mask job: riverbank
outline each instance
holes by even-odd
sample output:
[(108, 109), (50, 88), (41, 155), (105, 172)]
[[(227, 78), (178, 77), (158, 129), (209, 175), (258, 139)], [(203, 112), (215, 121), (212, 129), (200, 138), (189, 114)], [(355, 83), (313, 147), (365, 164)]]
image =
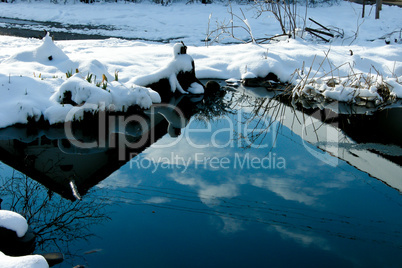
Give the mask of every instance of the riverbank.
[[(361, 6), (351, 3), (307, 9), (309, 16), (333, 29), (333, 25), (342, 26), (342, 36), (335, 36), (328, 44), (304, 33), (304, 37), (276, 39), (267, 44), (232, 44), (233, 39), (223, 39), (220, 43), (212, 42), (207, 45), (202, 41), (207, 30), (209, 13), (212, 19), (220, 20), (227, 18), (227, 6), (216, 4), (204, 6), (186, 5), (179, 3), (166, 7), (149, 4), (102, 3), (91, 5), (91, 10), (84, 15), (88, 6), (83, 4), (68, 4), (68, 9), (63, 5), (44, 3), (19, 3), (12, 4), (1, 3), (0, 16), (11, 13), (15, 17), (35, 18), (35, 23), (27, 24), (26, 29), (38, 30), (41, 21), (52, 21), (53, 28), (64, 29), (73, 34), (123, 35), (127, 38), (146, 38), (165, 41), (167, 43), (118, 39), (55, 41), (53, 45), (61, 59), (49, 51), (36, 52), (43, 44), (43, 40), (0, 36), (0, 60), (1, 66), (0, 73), (1, 91), (4, 97), (0, 102), (1, 127), (42, 119), (49, 107), (62, 105), (49, 98), (67, 84), (68, 77), (74, 74), (91, 87), (104, 82), (103, 76), (109, 80), (108, 87), (135, 88), (136, 77), (148, 75), (166, 66), (172, 58), (173, 44), (183, 40), (188, 47), (187, 53), (194, 59), (196, 76), (200, 79), (229, 79), (238, 80), (255, 77), (265, 78), (270, 73), (275, 74), (278, 80), (296, 86), (298, 96), (315, 97), (352, 103), (374, 101), (375, 105), (383, 104), (386, 100), (378, 91), (386, 86), (389, 91), (386, 96), (402, 98), (402, 90), (399, 82), (402, 78), (402, 59), (398, 28), (402, 23), (398, 7), (383, 6), (383, 19), (375, 20), (372, 13), (361, 21), (355, 33), (350, 26), (362, 20), (356, 12)], [(255, 37), (263, 36), (268, 32), (273, 34), (280, 33), (277, 24), (273, 23), (268, 27), (264, 18), (255, 18), (253, 9), (244, 9), (245, 5), (233, 5), (233, 10), (243, 10)], [(247, 41), (251, 34), (239, 31), (237, 35)], [(328, 13), (342, 15), (342, 19), (324, 16)], [(133, 24), (133, 15), (136, 11), (138, 16)], [(99, 14), (103, 14), (104, 20), (99, 20)]]
[[(231, 7), (222, 3), (208, 5), (177, 3), (167, 6), (163, 6), (147, 2), (138, 4), (121, 2), (115, 3), (99, 3), (91, 4), (75, 3), (59, 4), (39, 2), (17, 2), (11, 3), (0, 3), (0, 26), (4, 29), (27, 29), (41, 32), (45, 30), (55, 33), (65, 33), (122, 38), (147, 41), (172, 43), (183, 40), (187, 45), (198, 46), (204, 46), (207, 35), (212, 40), (219, 40), (220, 44), (237, 43), (250, 40), (250, 33), (244, 30), (245, 25), (242, 19), (242, 11), (255, 38), (262, 38), (274, 36), (282, 32), (279, 22), (268, 13), (257, 16), (257, 9), (252, 5), (232, 4)], [(402, 20), (399, 15), (400, 9), (394, 6), (384, 6), (380, 20), (375, 20), (373, 12), (369, 13), (363, 21), (361, 17), (361, 6), (355, 3), (347, 2), (341, 2), (330, 6), (326, 5), (308, 8), (306, 13), (305, 7), (299, 6), (296, 11), (299, 17), (306, 19), (306, 26), (301, 19), (296, 26), (301, 27), (317, 28), (315, 24), (307, 18), (311, 18), (323, 25), (337, 29), (343, 33), (341, 38), (335, 38), (332, 43), (347, 45), (376, 40), (394, 31), (399, 30)], [(218, 39), (214, 39), (212, 32), (231, 20), (230, 8), (235, 15), (241, 15), (233, 20), (233, 33), (236, 39), (224, 34), (220, 34)], [(315, 41), (314, 36), (306, 34), (302, 38)], [(213, 41), (207, 45), (217, 45)], [(35, 37), (39, 34), (35, 33)]]

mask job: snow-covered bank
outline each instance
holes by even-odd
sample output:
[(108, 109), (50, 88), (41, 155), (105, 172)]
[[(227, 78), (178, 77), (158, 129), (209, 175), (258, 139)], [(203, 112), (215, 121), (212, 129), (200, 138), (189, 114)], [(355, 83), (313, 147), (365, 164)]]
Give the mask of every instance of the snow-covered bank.
[[(337, 6), (313, 8), (308, 10), (310, 16), (326, 25), (335, 25), (343, 28), (346, 37), (336, 40), (329, 44), (317, 42), (308, 37), (304, 40), (299, 38), (261, 45), (251, 44), (214, 44), (207, 47), (199, 40), (205, 37), (208, 14), (213, 13), (216, 20), (227, 17), (226, 6), (219, 4), (205, 6), (185, 5), (179, 3), (166, 7), (150, 4), (102, 4), (88, 5), (76, 4), (61, 5), (19, 2), (15, 4), (0, 4), (0, 16), (11, 15), (28, 19), (62, 21), (69, 23), (97, 24), (122, 27), (125, 37), (135, 33), (136, 37), (141, 37), (141, 33), (157, 36), (172, 35), (182, 36), (188, 47), (187, 53), (194, 59), (196, 76), (201, 79), (241, 79), (245, 74), (264, 77), (270, 72), (276, 74), (281, 81), (308, 85), (306, 90), (333, 99), (355, 102), (356, 84), (341, 84), (345, 77), (367, 77), (372, 75), (387, 84), (393, 96), (402, 98), (402, 61), (401, 44), (393, 42), (387, 46), (381, 36), (395, 31), (402, 25), (401, 8), (384, 6), (381, 20), (373, 20), (373, 13), (363, 22), (358, 11), (362, 6), (345, 2)], [(50, 39), (40, 40), (0, 36), (0, 105), (0, 128), (17, 123), (26, 123), (29, 117), (37, 120), (42, 116), (51, 123), (63, 122), (69, 113), (77, 117), (86, 109), (103, 109), (112, 102), (120, 110), (135, 104), (145, 108), (158, 100), (158, 96), (151, 91), (135, 85), (139, 77), (145, 77), (168, 65), (172, 58), (173, 44), (164, 44), (141, 41), (130, 41), (118, 39), (74, 41), (57, 41), (53, 44)], [(247, 15), (255, 37), (279, 33), (277, 22), (272, 18), (253, 19), (254, 10), (247, 6), (241, 6)], [(76, 107), (60, 102), (61, 93), (72, 87), (89, 89), (84, 92), (73, 91), (76, 102), (85, 102), (92, 107)], [(379, 87), (373, 84), (359, 91), (359, 96), (375, 99)], [(104, 80), (103, 75), (108, 80), (107, 91), (93, 85)], [(341, 81), (331, 86), (328, 80), (335, 77)], [(354, 36), (356, 21), (362, 22), (358, 28), (358, 35)], [(142, 13), (142, 16), (129, 15), (129, 10)], [(115, 79), (113, 74), (118, 74), (118, 81), (109, 82)], [(132, 21), (149, 22), (139, 25)], [(233, 11), (241, 7), (235, 4)], [(95, 20), (95, 14), (103, 20)], [(66, 73), (73, 76), (67, 80)], [(86, 80), (93, 80), (98, 79), (89, 84)], [(299, 76), (294, 76), (297, 69)]]
[[(96, 59), (87, 59), (83, 61), (73, 61), (58, 47), (53, 42), (48, 34), (35, 49), (26, 49), (6, 59), (3, 63), (8, 66), (21, 70), (25, 67), (29, 75), (23, 72), (16, 75), (9, 69), (9, 75), (0, 76), (1, 90), (3, 97), (1, 101), (0, 127), (5, 127), (17, 123), (26, 123), (30, 120), (38, 121), (42, 118), (52, 124), (68, 121), (78, 120), (83, 117), (84, 112), (93, 112), (108, 109), (112, 106), (114, 111), (123, 111), (128, 107), (136, 105), (144, 109), (149, 108), (152, 104), (161, 102), (160, 96), (151, 89), (133, 85), (127, 87), (118, 82), (117, 71), (114, 79), (105, 66)], [(102, 78), (100, 82), (96, 82), (96, 77)]]
[[(90, 84), (83, 79), (89, 74), (94, 74), (100, 83), (103, 74), (109, 77), (109, 81), (113, 80), (113, 73), (118, 72), (118, 82), (110, 82), (107, 88), (121, 97), (125, 91), (128, 95), (135, 88), (136, 77), (149, 74), (167, 65), (171, 59), (172, 44), (154, 44), (114, 39), (99, 41), (63, 41), (55, 42), (68, 57), (60, 60), (56, 57), (52, 60), (35, 58), (31, 52), (41, 46), (42, 40), (23, 39), (10, 37), (0, 37), (0, 42), (3, 48), (0, 53), (1, 66), (0, 73), (0, 89), (3, 96), (0, 101), (0, 127), (4, 127), (17, 123), (26, 123), (29, 116), (37, 119), (45, 114), (51, 123), (62, 122), (65, 116), (72, 108), (69, 104), (56, 106), (55, 98), (50, 98), (55, 92), (63, 89), (72, 83)], [(245, 72), (251, 72), (260, 77), (264, 77), (270, 72), (276, 73), (281, 81), (290, 81), (295, 70), (304, 66), (306, 74), (311, 66), (313, 73), (317, 73), (315, 77), (321, 77), (337, 66), (341, 66), (332, 75), (346, 76), (352, 73), (375, 73), (374, 69), (382, 73), (385, 80), (397, 79), (401, 80), (402, 72), (402, 57), (399, 44), (365, 47), (356, 46), (346, 47), (332, 45), (327, 58), (328, 46), (321, 44), (312, 44), (301, 40), (289, 40), (274, 44), (261, 46), (250, 44), (203, 47), (189, 47), (188, 52), (194, 59), (196, 67), (196, 77), (201, 78), (226, 79), (231, 78), (240, 79)], [(107, 105), (111, 103), (110, 96), (103, 90), (93, 85), (93, 96), (82, 96), (78, 98), (97, 98), (90, 101), (101, 107), (101, 103)], [(152, 91), (144, 92), (150, 96), (145, 103), (137, 103), (144, 108), (150, 105), (152, 100), (157, 101), (156, 96), (152, 97)], [(74, 73), (77, 68), (80, 72), (80, 78), (66, 78), (66, 72), (72, 71)], [(129, 103), (124, 103), (129, 98), (120, 98), (121, 107), (136, 103), (136, 99), (131, 99)], [(17, 50), (16, 45), (23, 52), (8, 56), (8, 51)], [(401, 99), (402, 93), (396, 82), (395, 93)], [(354, 50), (354, 56), (350, 55), (349, 49)]]
[[(16, 0), (11, 3), (0, 3), (0, 17), (49, 22), (58, 22), (65, 25), (65, 31), (88, 34), (98, 34), (108, 36), (134, 38), (149, 40), (170, 40), (170, 42), (184, 41), (186, 45), (197, 46), (203, 46), (207, 32), (216, 28), (217, 23), (231, 21), (231, 16), (228, 12), (228, 3), (216, 3), (208, 5), (203, 5), (199, 3), (189, 4), (185, 1), (176, 1), (168, 7), (145, 1), (141, 3), (118, 2), (86, 4), (76, 1), (66, 2), (61, 0), (58, 4), (37, 1), (31, 2)], [(325, 5), (308, 9), (307, 18), (312, 18), (326, 26), (333, 26), (343, 30), (345, 40), (339, 40), (346, 45), (350, 44), (356, 37), (354, 44), (368, 40), (375, 40), (387, 34), (400, 29), (402, 24), (402, 19), (400, 15), (401, 9), (394, 6), (383, 6), (380, 20), (374, 20), (375, 7), (367, 5), (365, 18), (361, 19), (362, 5), (342, 1), (331, 6)], [(255, 8), (250, 4), (240, 4), (232, 3), (232, 9), (235, 14), (241, 15), (241, 10), (245, 14), (248, 23), (251, 27), (255, 38), (271, 36), (281, 33), (280, 25), (274, 18), (272, 14), (266, 13), (257, 18)], [(299, 5), (297, 11), (300, 17), (299, 23), (302, 27), (305, 14), (305, 5)], [(243, 29), (235, 30), (236, 36), (241, 39), (250, 37)], [(35, 23), (24, 27), (42, 31), (43, 27)], [(75, 29), (70, 25), (97, 26), (96, 30), (83, 27)], [(233, 25), (244, 26), (243, 22), (235, 19)], [(311, 27), (315, 25), (307, 19), (306, 26)], [(13, 24), (2, 23), (1, 27)], [(227, 39), (226, 42), (233, 42), (233, 39)], [(55, 29), (49, 28), (48, 31), (52, 32)]]

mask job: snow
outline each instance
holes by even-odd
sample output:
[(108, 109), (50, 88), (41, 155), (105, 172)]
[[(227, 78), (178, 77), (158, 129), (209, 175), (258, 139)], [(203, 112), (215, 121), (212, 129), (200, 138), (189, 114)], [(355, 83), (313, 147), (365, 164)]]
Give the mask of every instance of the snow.
[(26, 233), (28, 229), (28, 225), (26, 219), (18, 213), (11, 211), (4, 210), (0, 210), (0, 227), (3, 227), (9, 230), (15, 231), (18, 237), (23, 237)]
[(402, 87), (401, 83), (398, 83), (396, 78), (389, 78), (385, 81), (393, 88), (393, 91), (400, 99), (402, 95)]
[(51, 97), (50, 100), (57, 102), (62, 102), (63, 97), (67, 92), (71, 92), (73, 101), (78, 104), (87, 103), (95, 104), (99, 106), (103, 105), (109, 106), (112, 101), (112, 97), (110, 93), (83, 79), (80, 74), (76, 73), (71, 78), (67, 79)]
[(3, 253), (0, 250), (0, 263), (2, 268), (48, 268), (49, 266), (44, 257), (40, 255), (31, 255), (27, 256), (15, 257), (8, 256)]
[[(115, 111), (123, 111), (130, 106), (137, 105), (145, 110), (153, 104), (161, 101), (159, 95), (153, 90), (132, 84), (126, 86), (116, 81), (111, 81), (115, 78), (109, 73), (107, 67), (95, 59), (86, 59), (79, 61), (72, 61), (52, 40), (49, 33), (37, 47), (23, 50), (5, 59), (3, 63), (10, 67), (5, 70), (9, 72), (9, 76), (0, 74), (1, 90), (3, 97), (0, 101), (0, 127), (5, 127), (17, 123), (27, 123), (32, 117), (36, 122), (42, 117), (51, 124), (62, 123), (71, 120), (81, 120), (85, 111), (94, 112), (111, 108)], [(70, 102), (64, 103), (64, 98), (69, 91), (71, 95)], [(17, 75), (11, 75), (16, 69), (23, 74)], [(71, 73), (68, 79), (66, 73)], [(73, 107), (77, 105), (81, 107)]]
[[(171, 86), (171, 92), (173, 93), (177, 90), (182, 93), (187, 94), (184, 90), (177, 79), (177, 74), (180, 72), (190, 72), (192, 69), (192, 64), (193, 60), (191, 56), (187, 54), (180, 54), (180, 50), (183, 44), (178, 43), (173, 46), (174, 56), (171, 62), (170, 62), (164, 67), (148, 75), (141, 76), (135, 77), (132, 81), (135, 85), (144, 86), (155, 83), (164, 78), (168, 78)], [(191, 91), (197, 91), (197, 89)]]
[(182, 49), (186, 50), (187, 48), (184, 44), (180, 43), (176, 43), (173, 47), (173, 59), (164, 67), (159, 70), (148, 75), (141, 76), (135, 77), (132, 81), (135, 85), (146, 86), (155, 83), (162, 79), (168, 79), (171, 87), (170, 89), (173, 94), (177, 89), (180, 93), (184, 94), (188, 94), (188, 92), (192, 94), (203, 94), (204, 90), (203, 86), (198, 83), (192, 83), (186, 92), (182, 87), (176, 76), (181, 72), (192, 72), (194, 64), (193, 58), (184, 51), (182, 54)]
[(190, 85), (190, 87), (186, 90), (192, 94), (203, 94), (204, 92), (204, 88), (198, 83), (195, 82)]
[[(32, 119), (37, 120), (42, 117), (52, 124), (71, 119), (79, 119), (84, 111), (93, 111), (112, 108), (123, 112), (129, 105), (138, 105), (145, 109), (154, 103), (161, 102), (158, 93), (143, 87), (164, 77), (168, 77), (171, 83), (171, 91), (182, 90), (174, 74), (181, 70), (191, 70), (194, 60), (197, 79), (231, 79), (235, 81), (255, 77), (264, 77), (272, 71), (283, 82), (289, 82), (295, 85), (295, 96), (306, 95), (310, 98), (315, 96), (347, 102), (358, 103), (362, 100), (383, 101), (376, 90), (385, 85), (390, 89), (392, 98), (402, 98), (402, 60), (400, 32), (402, 23), (401, 11), (399, 7), (384, 5), (379, 20), (375, 20), (373, 6), (366, 6), (366, 18), (361, 18), (361, 5), (345, 2), (329, 6), (320, 6), (309, 8), (307, 18), (311, 18), (343, 34), (327, 43), (320, 41), (304, 32), (303, 39), (299, 37), (295, 39), (281, 38), (268, 44), (243, 44), (237, 40), (250, 39), (250, 34), (240, 28), (235, 29), (236, 40), (227, 36), (220, 36), (221, 43), (209, 43), (207, 47), (202, 40), (222, 22), (231, 20), (227, 5), (221, 3), (206, 5), (176, 2), (166, 7), (150, 3), (97, 3), (89, 5), (71, 1), (63, 4), (17, 1), (13, 3), (0, 3), (0, 17), (32, 19), (38, 23), (47, 21), (62, 22), (66, 27), (62, 31), (134, 38), (138, 41), (113, 38), (102, 40), (52, 41), (49, 35), (42, 40), (0, 36), (0, 125), (4, 127), (17, 123), (26, 123)], [(242, 10), (246, 18), (232, 21), (236, 25), (250, 27), (254, 38), (271, 36), (282, 33), (278, 22), (267, 12), (257, 18), (255, 9), (250, 5), (232, 4), (232, 11), (237, 14)], [(62, 102), (63, 94), (70, 91), (72, 95), (72, 101), (83, 106), (78, 107)], [(187, 91), (194, 94), (203, 93), (203, 88), (195, 82)], [(187, 54), (179, 54), (180, 40), (187, 46)], [(88, 25), (87, 29), (75, 29), (68, 24), (79, 24)], [(331, 86), (327, 81), (336, 77), (340, 82)], [(315, 24), (307, 19), (305, 26), (315, 28)], [(299, 15), (304, 14), (304, 7), (299, 7)], [(357, 90), (355, 80), (359, 80), (361, 87)], [(391, 41), (390, 45), (385, 44), (385, 37)], [(371, 82), (363, 83), (364, 78), (370, 78)], [(149, 40), (158, 40), (166, 43), (157, 43)], [(86, 79), (92, 74), (91, 83)], [(69, 71), (71, 78), (65, 78)], [(116, 73), (119, 79), (114, 82)], [(30, 28), (40, 27), (33, 24)]]
[[(33, 255), (17, 257), (11, 257), (6, 255), (0, 251), (0, 266), (3, 268), (45, 268), (49, 267), (48, 263), (44, 257), (39, 255)], [(15, 231), (18, 237), (23, 237), (26, 233), (28, 229), (28, 225), (26, 219), (21, 215), (15, 212), (6, 210), (0, 210), (0, 226), (9, 230)]]

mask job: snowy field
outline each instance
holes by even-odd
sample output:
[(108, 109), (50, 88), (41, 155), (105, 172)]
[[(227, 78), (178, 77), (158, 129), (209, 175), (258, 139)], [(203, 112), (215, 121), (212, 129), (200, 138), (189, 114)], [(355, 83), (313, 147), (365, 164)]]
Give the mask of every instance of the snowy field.
[[(145, 109), (158, 100), (154, 92), (135, 85), (138, 77), (148, 75), (168, 65), (173, 59), (173, 45), (181, 40), (188, 46), (187, 53), (194, 59), (197, 78), (202, 79), (240, 79), (246, 75), (264, 77), (270, 72), (275, 73), (282, 82), (290, 82), (300, 87), (296, 95), (314, 93), (332, 99), (356, 103), (356, 96), (361, 96), (370, 100), (382, 101), (376, 90), (385, 83), (391, 91), (392, 98), (402, 98), (402, 64), (401, 41), (402, 13), (399, 7), (383, 6), (380, 20), (374, 20), (374, 7), (366, 6), (366, 18), (361, 18), (362, 5), (345, 2), (335, 5), (309, 8), (305, 17), (305, 7), (299, 7), (300, 27), (305, 18), (312, 18), (322, 24), (343, 33), (343, 37), (336, 37), (328, 44), (304, 32), (302, 38), (290, 39), (282, 38), (267, 44), (245, 44), (221, 34), (219, 43), (204, 44), (207, 33), (217, 29), (217, 23), (229, 22), (231, 17), (226, 4), (214, 4), (210, 5), (175, 3), (166, 7), (149, 3), (98, 3), (89, 5), (80, 3), (56, 4), (41, 2), (18, 2), (10, 4), (0, 2), (0, 17), (15, 18), (28, 20), (60, 22), (66, 25), (65, 31), (110, 36), (122, 36), (139, 40), (127, 40), (112, 38), (102, 40), (58, 41), (31, 39), (6, 36), (0, 36), (0, 127), (6, 127), (16, 123), (26, 123), (29, 117), (38, 119), (42, 116), (52, 123), (63, 122), (75, 107), (60, 104), (57, 99), (58, 94), (67, 88), (80, 94), (77, 98), (87, 105), (86, 110), (106, 109), (112, 104), (122, 111), (134, 103)], [(247, 20), (234, 19), (233, 24), (239, 26), (250, 25), (254, 38), (270, 37), (282, 33), (278, 23), (268, 12), (257, 18), (256, 9), (251, 5), (232, 4), (232, 12), (240, 16), (242, 10)], [(240, 39), (249, 40), (250, 34), (241, 29), (236, 29), (235, 36)], [(95, 29), (69, 29), (68, 24), (95, 26), (102, 26)], [(108, 78), (107, 91), (94, 85), (102, 81), (102, 77)], [(313, 28), (318, 26), (307, 19), (306, 26)], [(84, 79), (92, 73), (91, 83)], [(328, 84), (331, 79), (337, 79), (335, 85)], [(68, 79), (65, 74), (70, 72), (74, 76)], [(166, 43), (149, 41), (163, 39)], [(26, 27), (35, 29), (35, 23)]]

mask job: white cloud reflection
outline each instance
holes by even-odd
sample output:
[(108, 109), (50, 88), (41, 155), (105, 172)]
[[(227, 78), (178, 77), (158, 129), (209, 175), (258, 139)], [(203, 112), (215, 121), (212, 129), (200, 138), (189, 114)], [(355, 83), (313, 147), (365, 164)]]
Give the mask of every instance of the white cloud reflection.
[(317, 198), (316, 196), (320, 194), (321, 190), (314, 188), (310, 186), (303, 185), (303, 181), (294, 179), (284, 178), (268, 178), (264, 179), (260, 178), (255, 178), (250, 181), (252, 185), (260, 188), (264, 188), (269, 190), (275, 193), (280, 196), (286, 200), (296, 201), (308, 205), (313, 205)]
[(113, 173), (108, 177), (95, 186), (101, 188), (115, 189), (119, 188), (123, 188), (128, 186), (131, 187), (136, 187), (141, 184), (142, 180), (142, 179), (137, 177), (133, 177), (132, 174), (130, 174), (126, 172), (121, 169), (119, 169)]
[(202, 203), (210, 207), (212, 207), (220, 204), (224, 198), (232, 198), (238, 196), (239, 192), (237, 183), (228, 181), (228, 182), (220, 184), (213, 184), (204, 179), (200, 176), (194, 176), (188, 177), (188, 174), (183, 174), (173, 173), (167, 176), (179, 184), (189, 186), (194, 189), (197, 193)]
[(151, 204), (158, 204), (169, 203), (170, 201), (170, 199), (165, 197), (158, 196), (154, 196), (144, 201), (144, 203)]
[(303, 233), (299, 232), (291, 231), (281, 226), (274, 226), (274, 229), (279, 233), (280, 233), (281, 237), (285, 239), (291, 239), (305, 247), (312, 246), (316, 246), (324, 250), (330, 250), (330, 248), (329, 244), (327, 240), (321, 237), (311, 234), (304, 232)]

